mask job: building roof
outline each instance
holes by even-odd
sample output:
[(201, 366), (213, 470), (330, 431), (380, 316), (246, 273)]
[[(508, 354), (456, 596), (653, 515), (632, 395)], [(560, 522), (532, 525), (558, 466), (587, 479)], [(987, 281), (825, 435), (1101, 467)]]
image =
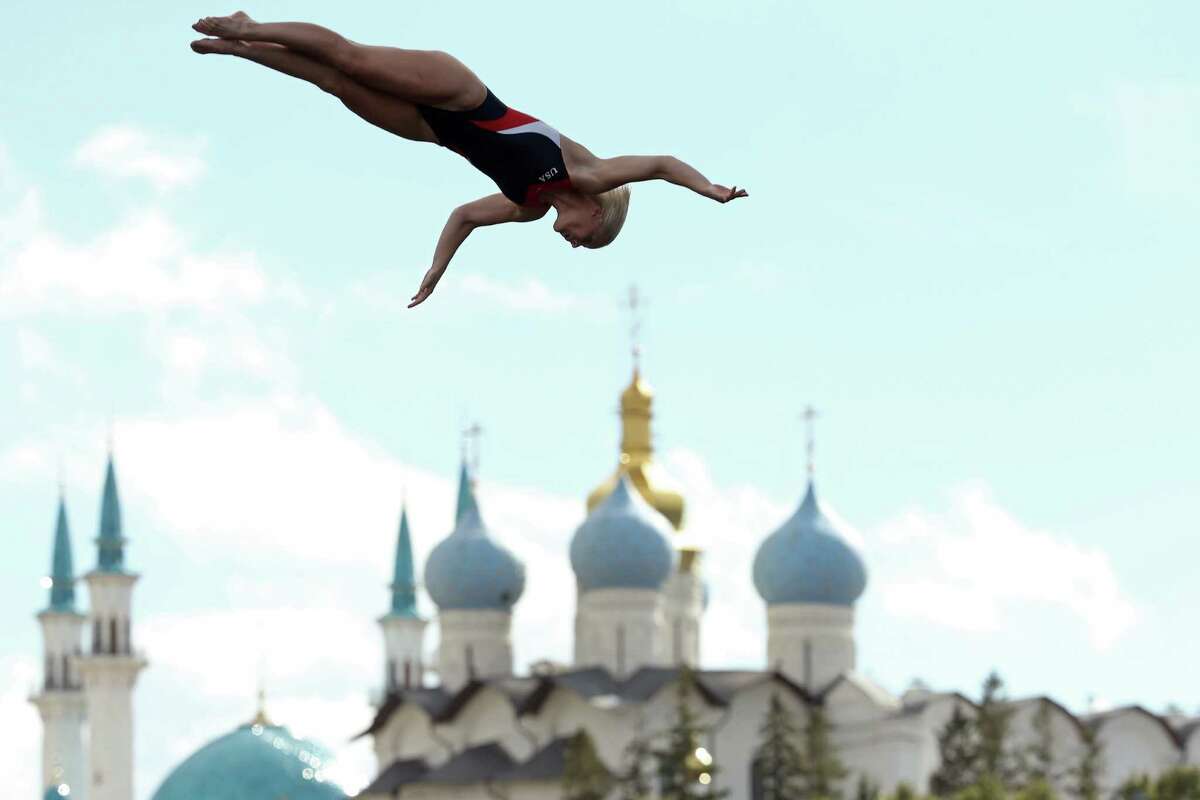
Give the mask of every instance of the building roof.
[(419, 784), (468, 785), (493, 780), (497, 776), (513, 767), (515, 762), (505, 749), (496, 743), (488, 743), (467, 749), (455, 755), (442, 765), (428, 772), (414, 783)]
[(535, 753), (527, 760), (500, 774), (495, 778), (496, 782), (538, 781), (559, 781), (565, 773), (566, 756), (572, 737), (561, 737), (552, 741)]
[(395, 760), (384, 770), (365, 788), (361, 791), (359, 795), (369, 795), (376, 794), (393, 795), (402, 787), (420, 779), (429, 772), (429, 767), (424, 760), (418, 759)]

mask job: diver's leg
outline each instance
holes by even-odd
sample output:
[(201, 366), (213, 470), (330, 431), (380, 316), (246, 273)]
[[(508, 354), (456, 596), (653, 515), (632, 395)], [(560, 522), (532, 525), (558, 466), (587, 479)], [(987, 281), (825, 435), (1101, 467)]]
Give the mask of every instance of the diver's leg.
[(327, 28), (304, 22), (258, 23), (241, 12), (227, 17), (205, 17), (192, 27), (207, 35), (237, 40), (274, 42), (314, 58), (335, 68), (369, 87), (392, 94), (409, 101), (454, 110), (463, 110), (477, 107), (486, 98), (486, 87), (472, 71), (448, 53), (364, 45), (353, 42)]
[(436, 136), (413, 104), (395, 96), (364, 86), (332, 67), (277, 44), (245, 42), (221, 39), (205, 39), (192, 43), (193, 49), (201, 53), (217, 53), (237, 56), (311, 83), (324, 91), (337, 97), (353, 112), (368, 122), (394, 134), (411, 140), (436, 143)]

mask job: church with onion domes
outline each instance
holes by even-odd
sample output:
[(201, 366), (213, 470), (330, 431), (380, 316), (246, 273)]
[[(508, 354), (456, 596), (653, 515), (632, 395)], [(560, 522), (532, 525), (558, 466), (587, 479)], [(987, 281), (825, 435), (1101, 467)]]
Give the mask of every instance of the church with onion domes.
[[(637, 366), (620, 399), (622, 433), (614, 471), (586, 498), (587, 516), (573, 533), (564, 531), (563, 552), (577, 578), (574, 604), (564, 597), (563, 613), (574, 615), (573, 663), (538, 662), (526, 672), (514, 665), (511, 631), (527, 583), (525, 565), (488, 524), (464, 455), (452, 529), (432, 550), (422, 568), (415, 563), (407, 507), (401, 510), (390, 602), (378, 621), (382, 631), (382, 692), (366, 736), (376, 753), (376, 775), (358, 797), (367, 800), (547, 800), (561, 798), (568, 740), (586, 730), (606, 768), (617, 773), (633, 740), (661, 741), (673, 723), (682, 670), (692, 672), (689, 701), (704, 731), (704, 748), (720, 767), (713, 780), (733, 800), (756, 800), (755, 766), (759, 732), (772, 698), (777, 696), (801, 726), (813, 708), (823, 708), (851, 790), (861, 776), (888, 793), (904, 783), (923, 791), (939, 762), (937, 735), (957, 707), (971, 714), (973, 702), (956, 691), (934, 691), (918, 683), (898, 697), (863, 676), (857, 655), (856, 603), (868, 588), (867, 556), (850, 543), (857, 540), (818, 495), (811, 469), (795, 511), (759, 540), (751, 574), (768, 625), (761, 660), (738, 669), (707, 669), (700, 659), (704, 615), (710, 603), (722, 602), (705, 588), (703, 550), (678, 543), (686, 524), (686, 498), (672, 488), (654, 460), (651, 391)], [(114, 464), (109, 454), (94, 569), (85, 574), (91, 608), (78, 608), (65, 504), (58, 504), (47, 607), (38, 614), (44, 641), (44, 685), (32, 699), (44, 720), (42, 770), (44, 799), (133, 800), (134, 723), (131, 698), (147, 661), (134, 646), (132, 592), (139, 576), (127, 569)], [(260, 710), (256, 718), (213, 740), (176, 767), (150, 797), (154, 800), (342, 800), (346, 795), (325, 776), (331, 753), (318, 744), (294, 737)], [(1200, 720), (1166, 718), (1136, 706), (1080, 716), (1045, 696), (1014, 700), (1013, 735), (1018, 742), (1035, 741), (1035, 716), (1049, 714), (1055, 772), (1064, 777), (1082, 754), (1085, 730), (1096, 734), (1105, 752), (1101, 785), (1111, 790), (1136, 772), (1156, 774), (1179, 764), (1200, 764)], [(423, 588), (437, 610), (433, 620), (421, 617), (416, 599)], [(431, 622), (440, 634), (436, 649), (426, 648), (425, 637)]]

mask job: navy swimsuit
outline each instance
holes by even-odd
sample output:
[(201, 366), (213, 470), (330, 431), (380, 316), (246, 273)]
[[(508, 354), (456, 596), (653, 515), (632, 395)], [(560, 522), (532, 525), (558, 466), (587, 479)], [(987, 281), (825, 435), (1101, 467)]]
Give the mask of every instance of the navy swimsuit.
[(475, 109), (464, 111), (451, 111), (418, 104), (417, 108), (437, 136), (439, 144), (463, 156), (474, 166), (493, 180), (507, 198), (518, 205), (535, 206), (547, 204), (539, 198), (544, 191), (570, 189), (570, 180), (563, 157), (559, 132), (542, 121), (505, 106), (489, 89), (483, 103)]

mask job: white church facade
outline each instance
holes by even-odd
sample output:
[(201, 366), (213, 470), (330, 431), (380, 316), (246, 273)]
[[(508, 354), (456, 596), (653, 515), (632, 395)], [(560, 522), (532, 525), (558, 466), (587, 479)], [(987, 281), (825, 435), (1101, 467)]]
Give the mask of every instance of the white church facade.
[[(682, 667), (695, 675), (690, 702), (704, 727), (704, 744), (720, 768), (714, 781), (734, 800), (754, 800), (752, 768), (769, 702), (777, 695), (802, 724), (812, 707), (823, 707), (842, 761), (850, 769), (847, 790), (863, 775), (886, 793), (905, 783), (924, 793), (939, 761), (937, 735), (956, 707), (974, 708), (965, 695), (916, 687), (897, 697), (861, 675), (856, 650), (855, 605), (868, 586), (864, 557), (818, 498), (811, 478), (797, 510), (759, 543), (751, 579), (763, 601), (768, 631), (761, 662), (739, 670), (708, 670), (700, 663), (702, 620), (710, 601), (703, 575), (703, 552), (676, 544), (685, 519), (685, 500), (658, 474), (651, 443), (652, 394), (636, 370), (621, 398), (622, 436), (617, 469), (588, 499), (588, 516), (563, 546), (578, 582), (574, 609), (573, 663), (538, 662), (526, 673), (514, 665), (511, 630), (526, 583), (525, 566), (486, 525), (464, 458), (453, 531), (429, 553), (422, 583), (437, 610), (435, 620), (417, 613), (418, 584), (407, 514), (401, 513), (390, 608), (379, 620), (383, 633), (384, 693), (367, 731), (376, 756), (377, 776), (359, 796), (365, 800), (536, 800), (560, 798), (566, 740), (579, 730), (587, 730), (602, 760), (614, 773), (621, 770), (626, 746), (636, 738), (653, 738), (671, 727)], [(137, 576), (126, 570), (114, 471), (109, 457), (96, 568), (85, 575), (91, 606), (86, 615), (77, 609), (65, 513), (60, 502), (48, 607), (38, 615), (44, 633), (45, 672), (42, 690), (33, 699), (44, 721), (42, 780), (46, 799), (134, 800), (132, 691), (146, 662), (133, 646), (131, 599)], [(212, 742), (179, 766), (153, 794), (154, 800), (261, 800), (263, 789), (290, 800), (337, 800), (345, 795), (321, 777), (326, 750), (299, 740), (261, 716)], [(1055, 762), (1064, 774), (1082, 754), (1082, 731), (1094, 730), (1104, 750), (1101, 786), (1110, 791), (1136, 772), (1155, 774), (1182, 764), (1200, 765), (1200, 720), (1166, 718), (1136, 706), (1088, 715), (1075, 714), (1047, 697), (1015, 700), (1013, 739), (1033, 743), (1037, 709), (1050, 708)], [(440, 633), (437, 650), (427, 650), (425, 636), (432, 622)], [(236, 762), (241, 773), (211, 776)]]

